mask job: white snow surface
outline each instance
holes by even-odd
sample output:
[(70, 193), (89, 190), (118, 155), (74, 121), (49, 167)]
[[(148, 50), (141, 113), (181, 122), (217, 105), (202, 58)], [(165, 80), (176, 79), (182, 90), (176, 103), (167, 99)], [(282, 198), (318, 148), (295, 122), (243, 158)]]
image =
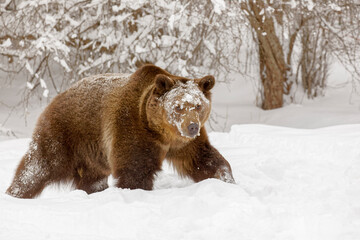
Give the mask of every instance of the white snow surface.
[(303, 240), (360, 239), (360, 124), (344, 125), (315, 129), (300, 129), (263, 125), (233, 125), (229, 133), (213, 132), (209, 134), (211, 141), (231, 164), (236, 184), (225, 183), (219, 180), (211, 179), (196, 183), (186, 179), (181, 179), (166, 165), (156, 179), (154, 191), (119, 189), (112, 186), (105, 191), (89, 195), (82, 191), (71, 189), (68, 185), (46, 188), (39, 198), (31, 200), (13, 198), (4, 193), (9, 185), (18, 162), (27, 149), (30, 139), (14, 139), (0, 142), (0, 239), (122, 239), (286, 239)]

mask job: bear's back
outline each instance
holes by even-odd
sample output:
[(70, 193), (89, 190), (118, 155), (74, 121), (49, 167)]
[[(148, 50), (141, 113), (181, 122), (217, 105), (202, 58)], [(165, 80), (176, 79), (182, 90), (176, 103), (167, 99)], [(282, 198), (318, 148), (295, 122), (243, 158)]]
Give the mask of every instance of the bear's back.
[(129, 81), (131, 74), (111, 73), (105, 73), (107, 74), (102, 74), (91, 76), (84, 78), (76, 83), (65, 92), (69, 91), (75, 93), (80, 95), (78, 96), (86, 96), (89, 94), (98, 94), (102, 95), (107, 94), (110, 90), (115, 88), (124, 86)]
[(81, 140), (97, 141), (100, 137), (101, 116), (103, 109), (103, 102), (106, 96), (110, 94), (112, 90), (120, 91), (128, 82), (130, 78), (131, 74), (119, 74), (114, 73), (110, 74), (101, 74), (85, 78), (76, 83), (66, 91), (56, 96), (43, 113), (39, 119), (37, 124), (38, 128), (46, 126), (44, 130), (56, 134), (61, 135), (66, 138), (71, 142)]
[[(130, 78), (131, 74), (115, 74), (110, 73), (92, 76), (85, 78), (81, 80), (63, 93), (63, 96), (59, 96), (59, 98), (63, 97), (65, 101), (63, 107), (68, 108), (73, 112), (81, 115), (80, 118), (82, 119), (87, 116), (91, 119), (96, 115), (101, 112), (103, 101), (105, 97), (109, 95), (113, 91), (120, 91), (128, 82)], [(71, 104), (68, 106), (66, 105)]]

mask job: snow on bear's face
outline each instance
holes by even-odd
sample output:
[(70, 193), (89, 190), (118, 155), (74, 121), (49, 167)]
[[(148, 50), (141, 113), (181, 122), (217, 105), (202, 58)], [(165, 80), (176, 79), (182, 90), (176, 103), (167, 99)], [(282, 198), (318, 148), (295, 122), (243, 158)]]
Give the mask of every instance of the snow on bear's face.
[(166, 93), (163, 93), (159, 99), (161, 107), (162, 107), (167, 125), (175, 131), (177, 132), (178, 137), (189, 140), (193, 139), (200, 135), (200, 130), (208, 119), (211, 107), (210, 96), (209, 90), (213, 87), (215, 79), (211, 76), (207, 76), (201, 79), (187, 80), (182, 80), (175, 81), (164, 75), (161, 75), (157, 80), (158, 89), (164, 88)]
[(207, 99), (202, 91), (200, 91), (199, 86), (192, 80), (185, 83), (179, 82), (168, 92), (163, 96), (162, 101), (163, 106), (165, 110), (167, 116), (167, 120), (171, 125), (175, 126), (181, 135), (181, 136), (189, 138), (194, 138), (200, 135), (200, 129), (202, 126), (202, 121), (207, 114), (210, 107), (210, 101)]

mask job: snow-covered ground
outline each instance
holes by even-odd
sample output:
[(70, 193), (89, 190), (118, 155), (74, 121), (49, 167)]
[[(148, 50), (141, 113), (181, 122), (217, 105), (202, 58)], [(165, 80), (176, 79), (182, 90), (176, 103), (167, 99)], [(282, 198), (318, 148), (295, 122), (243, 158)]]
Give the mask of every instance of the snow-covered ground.
[(211, 141), (230, 162), (237, 184), (229, 184), (216, 180), (207, 180), (196, 184), (188, 180), (181, 180), (167, 165), (156, 181), (156, 189), (151, 191), (119, 189), (112, 187), (102, 192), (90, 195), (78, 190), (71, 190), (69, 186), (54, 187), (46, 189), (39, 199), (31, 200), (16, 199), (3, 194), (9, 184), (18, 161), (27, 148), (28, 139), (20, 139), (0, 142), (0, 239), (155, 239), (302, 239), (331, 240), (360, 239), (360, 124), (356, 124), (310, 130), (260, 125), (234, 125), (229, 133), (210, 133)]
[[(254, 106), (254, 91), (251, 82), (241, 80), (234, 82), (231, 87), (219, 84), (214, 91), (213, 110), (219, 114), (227, 117), (218, 125), (212, 124), (215, 130), (224, 132), (210, 132), (210, 140), (231, 164), (236, 184), (228, 184), (214, 179), (196, 183), (179, 178), (166, 163), (163, 170), (156, 179), (155, 190), (149, 191), (110, 188), (102, 192), (90, 195), (66, 185), (48, 187), (39, 198), (32, 200), (16, 199), (4, 194), (12, 179), (16, 167), (27, 148), (36, 119), (46, 104), (29, 106), (26, 126), (21, 112), (14, 112), (4, 126), (0, 126), (0, 132), (15, 133), (19, 139), (0, 133), (0, 239), (133, 239), (244, 239), (343, 240), (360, 240), (360, 97), (352, 92), (352, 87), (344, 73), (338, 71), (330, 82), (325, 96), (314, 100), (297, 100), (297, 104), (288, 104), (284, 108), (270, 111), (264, 111)], [(19, 90), (13, 86), (0, 88), (0, 97), (9, 105), (16, 102), (14, 96)], [(8, 108), (0, 104), (0, 124), (8, 117)]]

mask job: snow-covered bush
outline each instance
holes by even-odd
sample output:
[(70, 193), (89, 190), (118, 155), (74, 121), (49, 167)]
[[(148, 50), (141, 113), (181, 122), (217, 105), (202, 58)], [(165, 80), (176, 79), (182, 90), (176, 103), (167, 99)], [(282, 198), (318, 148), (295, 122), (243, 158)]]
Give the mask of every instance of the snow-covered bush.
[(283, 106), (284, 97), (293, 102), (294, 89), (303, 89), (310, 98), (322, 94), (325, 85), (331, 57), (336, 56), (359, 78), (360, 72), (356, 64), (360, 55), (357, 42), (360, 37), (360, 6), (356, 0), (328, 0), (324, 1), (306, 0), (267, 1), (263, 0), (240, 0), (236, 1), (216, 0), (195, 1), (187, 0), (126, 0), (118, 1), (82, 0), (5, 0), (0, 2), (0, 73), (5, 73), (17, 78), (24, 78), (25, 93), (23, 103), (35, 94), (44, 98), (62, 91), (74, 82), (88, 75), (107, 72), (132, 72), (141, 64), (150, 62), (166, 69), (175, 74), (194, 77), (206, 74), (212, 74), (220, 81), (228, 81), (231, 73), (240, 73), (255, 80), (259, 90), (259, 105), (266, 110)]
[(241, 29), (238, 16), (232, 12), (231, 8), (226, 8), (224, 1), (174, 1), (164, 0), (114, 1), (40, 0), (24, 0), (22, 1), (7, 1), (0, 5), (2, 16), (0, 20), (0, 28), (4, 30), (0, 34), (1, 71), (16, 74), (20, 72), (26, 73), (27, 79), (27, 94), (38, 92), (47, 97), (50, 91), (54, 90), (58, 93), (66, 89), (68, 85), (88, 75), (107, 72), (128, 72), (133, 71), (140, 65), (147, 62), (151, 62), (176, 74), (180, 74), (184, 76), (195, 76), (212, 73), (221, 81), (225, 81), (229, 72), (239, 71), (240, 67), (238, 55), (238, 49), (241, 44)]

